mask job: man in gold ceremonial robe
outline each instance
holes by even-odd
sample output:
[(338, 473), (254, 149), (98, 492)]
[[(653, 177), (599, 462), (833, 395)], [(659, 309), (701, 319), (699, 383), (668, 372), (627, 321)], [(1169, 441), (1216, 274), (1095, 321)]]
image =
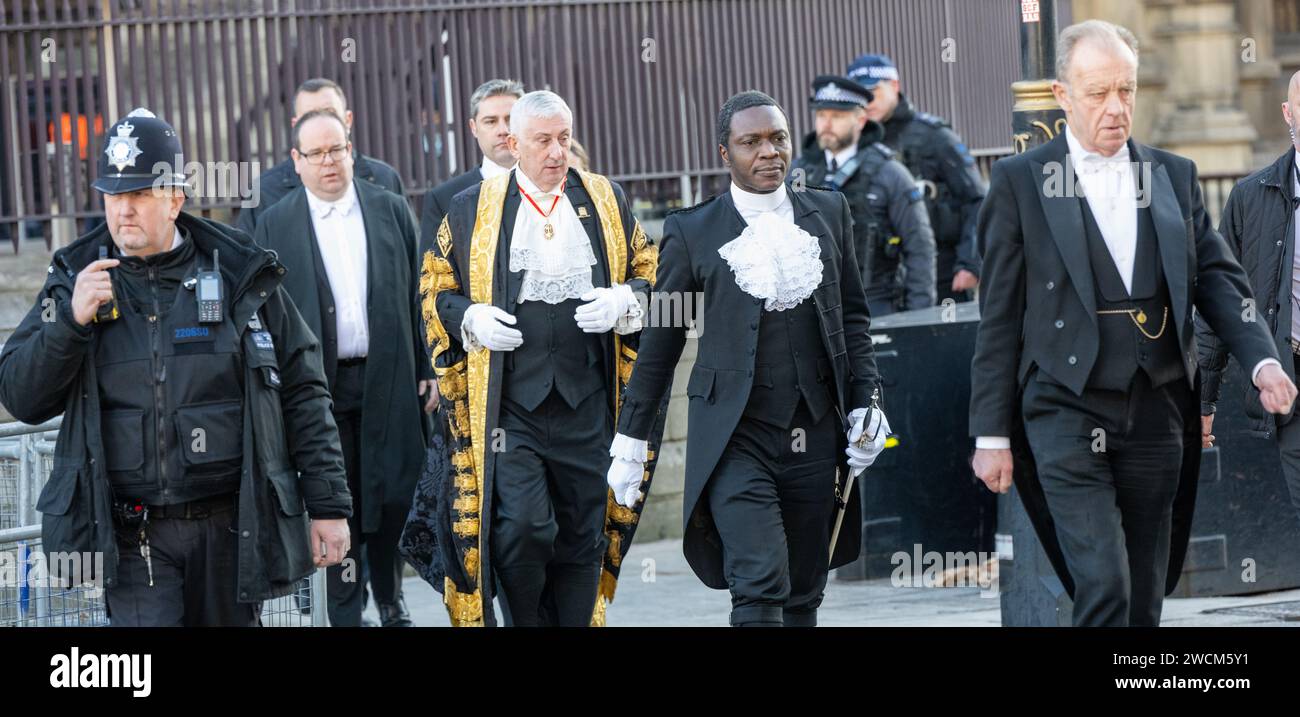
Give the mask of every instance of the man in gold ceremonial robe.
[(568, 167), (573, 112), (557, 94), (541, 90), (522, 96), (512, 108), (510, 146), (519, 166), (457, 194), (422, 264), (423, 310), (443, 404), (448, 464), (431, 506), (445, 602), (455, 625), (493, 625), (492, 597), (498, 588), (505, 612), (515, 626), (601, 624), (648, 489), (654, 463), (647, 463), (638, 498), (629, 508), (613, 500), (604, 478), (610, 461), (607, 450), (636, 355), (636, 340), (648, 312), (643, 304), (655, 277), (657, 253), (632, 215), (622, 189), (604, 177)]

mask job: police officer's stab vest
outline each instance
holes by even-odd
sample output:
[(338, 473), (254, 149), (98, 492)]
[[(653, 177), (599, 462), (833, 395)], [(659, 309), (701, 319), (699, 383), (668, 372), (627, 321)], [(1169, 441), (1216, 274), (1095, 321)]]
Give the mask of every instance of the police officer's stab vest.
[[(220, 323), (199, 324), (195, 290), (175, 284), (196, 275), (200, 269), (193, 243), (188, 237), (179, 248), (143, 259), (126, 256), (114, 271), (114, 287), (121, 315), (117, 320), (96, 324), (94, 348), (100, 398), (102, 435), (107, 469), (115, 497), (154, 505), (173, 504), (232, 493), (239, 488), (242, 458), (244, 375), (239, 332), (229, 315), (232, 288), (227, 281), (223, 288), (225, 315)], [(203, 257), (202, 269), (210, 268), (211, 257)]]
[[(948, 123), (939, 117), (923, 112), (916, 112), (896, 130), (886, 135), (894, 134), (891, 146), (899, 153), (900, 159), (918, 182), (926, 181), (933, 185), (933, 195), (928, 190), (924, 195), (932, 229), (937, 244), (943, 246), (954, 246), (960, 242), (962, 229), (962, 214), (963, 204), (952, 191), (946, 181), (945, 159), (942, 153), (942, 130), (948, 128)], [(887, 128), (894, 129), (895, 122), (886, 123)]]

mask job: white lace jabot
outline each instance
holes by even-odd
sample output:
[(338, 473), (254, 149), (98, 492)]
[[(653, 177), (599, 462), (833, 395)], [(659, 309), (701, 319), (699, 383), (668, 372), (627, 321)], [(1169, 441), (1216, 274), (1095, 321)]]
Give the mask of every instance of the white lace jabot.
[(821, 282), (823, 268), (818, 239), (772, 210), (755, 213), (741, 211), (748, 225), (739, 236), (719, 248), (719, 253), (732, 270), (738, 286), (748, 294), (765, 302), (764, 307), (766, 311), (781, 311), (792, 308), (804, 301)]
[(551, 304), (579, 298), (593, 289), (591, 268), (597, 261), (590, 239), (567, 196), (562, 196), (551, 210), (556, 193), (544, 193), (525, 175), (516, 168), (515, 173), (521, 189), (531, 195), (543, 210), (549, 211), (555, 235), (547, 240), (543, 231), (546, 220), (525, 198), (521, 197), (510, 247), (509, 268), (510, 272), (523, 272), (519, 301), (540, 301)]

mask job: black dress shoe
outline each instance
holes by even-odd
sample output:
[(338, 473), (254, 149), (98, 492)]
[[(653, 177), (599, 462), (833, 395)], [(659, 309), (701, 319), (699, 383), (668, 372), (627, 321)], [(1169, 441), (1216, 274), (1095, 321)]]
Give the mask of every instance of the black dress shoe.
[(380, 616), (382, 627), (415, 627), (405, 606), (403, 599), (399, 598), (395, 603), (376, 603)]

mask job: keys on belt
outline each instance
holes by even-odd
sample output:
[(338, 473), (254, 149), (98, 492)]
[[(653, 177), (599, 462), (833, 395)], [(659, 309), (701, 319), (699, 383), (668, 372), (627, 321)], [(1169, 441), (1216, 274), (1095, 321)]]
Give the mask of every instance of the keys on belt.
[(125, 528), (133, 528), (137, 530), (136, 538), (141, 556), (145, 560), (150, 588), (154, 585), (150, 548), (147, 531), (151, 508), (138, 501), (115, 501), (113, 506), (114, 516), (118, 524)]
[(194, 520), (206, 518), (212, 515), (236, 509), (237, 495), (225, 495), (214, 498), (202, 499), (180, 504), (150, 506), (138, 501), (116, 501), (113, 506), (116, 522), (123, 527), (138, 530), (136, 535), (141, 556), (145, 561), (150, 587), (154, 585), (148, 529), (151, 519), (185, 519)]

